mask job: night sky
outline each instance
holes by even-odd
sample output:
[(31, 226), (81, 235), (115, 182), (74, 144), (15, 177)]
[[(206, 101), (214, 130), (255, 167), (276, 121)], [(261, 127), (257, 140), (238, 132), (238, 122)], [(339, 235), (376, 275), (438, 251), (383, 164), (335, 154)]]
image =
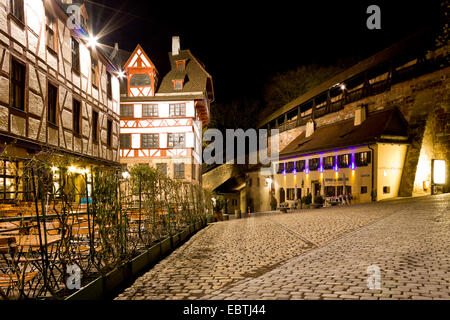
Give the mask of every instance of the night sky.
[[(94, 29), (97, 34), (104, 27), (111, 32), (98, 41), (112, 46), (117, 41), (120, 48), (131, 52), (139, 42), (143, 46), (161, 74), (166, 73), (168, 66), (167, 52), (171, 51), (171, 36), (180, 35), (182, 49), (190, 49), (196, 57), (206, 65), (206, 69), (213, 77), (217, 101), (224, 102), (245, 96), (258, 97), (264, 85), (272, 75), (303, 65), (314, 63), (326, 65), (335, 63), (339, 59), (353, 57), (364, 58), (403, 38), (426, 25), (433, 25), (438, 19), (439, 1), (344, 1), (281, 1), (259, 2), (235, 1), (182, 2), (164, 1), (134, 0), (94, 0), (86, 2)], [(372, 3), (381, 7), (381, 30), (370, 30), (366, 29), (367, 7)]]

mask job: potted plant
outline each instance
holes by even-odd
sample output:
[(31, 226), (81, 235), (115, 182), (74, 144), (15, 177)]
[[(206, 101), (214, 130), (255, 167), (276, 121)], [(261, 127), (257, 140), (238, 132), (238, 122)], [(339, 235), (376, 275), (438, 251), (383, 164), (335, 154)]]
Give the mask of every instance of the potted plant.
[(306, 205), (304, 206), (308, 209), (312, 201), (312, 197), (311, 193), (308, 193), (306, 196), (302, 197), (301, 201), (303, 201), (301, 202)]
[(318, 208), (323, 207), (324, 202), (324, 198), (320, 195), (319, 195), (315, 197), (314, 196), (314, 201), (313, 208)]

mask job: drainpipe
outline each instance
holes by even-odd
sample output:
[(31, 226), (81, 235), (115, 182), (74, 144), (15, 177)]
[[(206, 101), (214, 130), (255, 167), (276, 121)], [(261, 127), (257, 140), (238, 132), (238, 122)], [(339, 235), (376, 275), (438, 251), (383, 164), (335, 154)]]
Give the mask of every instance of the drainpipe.
[[(369, 144), (368, 147), (371, 151), (371, 158), (372, 167), (371, 182), (371, 195), (374, 189), (374, 167), (375, 167), (374, 163), (375, 159), (374, 154), (374, 150)], [(378, 194), (378, 189), (377, 192)], [(376, 199), (375, 200), (376, 202)]]

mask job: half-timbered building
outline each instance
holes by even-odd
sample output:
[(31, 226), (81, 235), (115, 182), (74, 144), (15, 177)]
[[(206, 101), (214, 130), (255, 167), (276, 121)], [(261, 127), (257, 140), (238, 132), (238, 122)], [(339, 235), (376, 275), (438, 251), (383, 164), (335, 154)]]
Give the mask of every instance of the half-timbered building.
[[(23, 161), (44, 150), (50, 149), (74, 161), (69, 164), (71, 173), (84, 172), (95, 166), (119, 165), (119, 105), (120, 93), (117, 69), (93, 44), (89, 45), (89, 34), (85, 28), (87, 15), (83, 7), (72, 7), (79, 16), (77, 24), (70, 20), (71, 14), (66, 12), (72, 1), (40, 0), (0, 0), (0, 141), (3, 157), (0, 161), (0, 200), (19, 200), (27, 193), (26, 186), (21, 180)], [(56, 178), (58, 168), (54, 168)]]
[(167, 176), (189, 182), (200, 183), (201, 177), (202, 126), (208, 123), (210, 115), (210, 104), (214, 98), (212, 79), (202, 63), (194, 57), (190, 50), (180, 50), (180, 40), (175, 36), (172, 40), (172, 51), (169, 55), (171, 70), (159, 81), (158, 70), (139, 44), (123, 67), (127, 78), (122, 80), (120, 108), (120, 152), (121, 162), (124, 166), (146, 163), (158, 169)]

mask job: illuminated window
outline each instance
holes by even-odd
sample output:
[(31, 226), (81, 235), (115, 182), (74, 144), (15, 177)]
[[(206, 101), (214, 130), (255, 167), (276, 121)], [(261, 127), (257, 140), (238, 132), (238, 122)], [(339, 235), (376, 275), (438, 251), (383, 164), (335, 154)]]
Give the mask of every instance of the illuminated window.
[(169, 114), (171, 117), (180, 116), (185, 116), (186, 114), (186, 108), (185, 104), (170, 104), (169, 109)]
[(142, 108), (142, 116), (145, 117), (158, 117), (158, 105), (143, 105)]
[(363, 166), (367, 166), (370, 162), (370, 152), (366, 151), (368, 152), (363, 152), (355, 153), (355, 160), (356, 166), (360, 166), (359, 167)]
[(338, 167), (341, 168), (345, 168), (349, 166), (350, 164), (351, 155), (349, 154), (344, 154), (342, 155), (338, 155)]
[(294, 162), (287, 162), (286, 165), (286, 172), (288, 173), (292, 173), (294, 169)]
[(335, 165), (335, 156), (328, 156), (324, 158), (323, 163), (323, 168), (326, 169), (333, 169)]
[(159, 134), (141, 134), (141, 147), (144, 148), (158, 148), (159, 146)]

